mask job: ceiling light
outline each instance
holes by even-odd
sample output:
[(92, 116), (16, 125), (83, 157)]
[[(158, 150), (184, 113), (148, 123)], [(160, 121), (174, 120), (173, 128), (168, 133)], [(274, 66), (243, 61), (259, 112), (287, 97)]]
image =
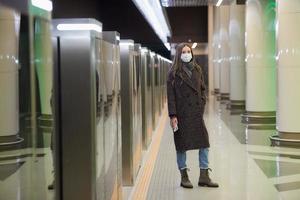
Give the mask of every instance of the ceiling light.
[(217, 4), (216, 5), (216, 6), (220, 6), (221, 5), (223, 0), (218, 0)]
[(194, 49), (197, 45), (197, 43), (193, 43), (192, 48)]
[(63, 31), (78, 31), (89, 30), (93, 30), (98, 32), (102, 32), (102, 27), (96, 24), (58, 24), (57, 27), (58, 30)]
[(128, 41), (121, 41), (120, 44), (121, 45), (133, 46), (134, 44), (134, 42)]
[(165, 47), (170, 51), (171, 49), (170, 43), (164, 43)]
[(168, 25), (164, 13), (163, 15), (163, 10), (159, 0), (146, 0), (148, 1), (142, 0), (133, 0), (133, 1), (137, 7), (151, 26), (160, 39), (163, 43), (167, 43), (167, 38), (171, 35), (169, 26)]
[(147, 53), (148, 51), (148, 49), (146, 48), (142, 48), (141, 51), (141, 53)]
[(161, 2), (162, 6), (167, 7), (169, 6), (169, 0), (161, 0)]
[(32, 5), (39, 8), (50, 12), (51, 10), (52, 12), (53, 7), (52, 2), (49, 0), (31, 0)]
[(154, 52), (150, 52), (150, 56), (153, 57), (155, 56), (155, 53)]

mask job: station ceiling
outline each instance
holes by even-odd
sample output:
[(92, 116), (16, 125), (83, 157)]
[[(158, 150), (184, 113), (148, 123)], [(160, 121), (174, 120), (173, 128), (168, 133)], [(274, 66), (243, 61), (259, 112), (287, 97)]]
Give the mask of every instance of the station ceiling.
[(88, 17), (98, 19), (103, 25), (103, 31), (117, 31), (121, 34), (121, 39), (133, 39), (136, 43), (140, 43), (145, 46), (159, 54), (165, 57), (169, 58), (170, 52), (166, 48), (154, 31), (140, 12), (131, 0), (62, 0), (57, 0), (53, 2), (53, 18), (84, 18)]
[[(132, 0), (54, 0), (53, 5), (53, 18), (78, 18), (85, 17), (94, 18), (102, 22), (104, 31), (117, 31), (121, 34), (121, 38), (134, 40), (135, 42), (139, 43), (160, 54), (165, 57), (169, 57), (170, 53), (135, 5)], [(207, 43), (208, 39), (208, 5), (215, 4), (219, 0), (160, 0), (166, 17), (170, 27), (172, 34), (168, 41), (172, 43), (187, 42), (192, 42)], [(222, 4), (228, 4), (233, 0), (224, 0)], [(241, 2), (246, 0), (237, 0)]]

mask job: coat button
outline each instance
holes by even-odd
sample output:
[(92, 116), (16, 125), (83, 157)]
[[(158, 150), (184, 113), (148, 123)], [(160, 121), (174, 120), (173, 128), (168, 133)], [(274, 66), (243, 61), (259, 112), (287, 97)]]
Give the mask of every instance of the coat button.
[(196, 102), (197, 105), (199, 105), (199, 102)]
[(192, 104), (190, 103), (187, 105), (192, 106)]
[(190, 96), (190, 94), (188, 92), (186, 96), (188, 99)]

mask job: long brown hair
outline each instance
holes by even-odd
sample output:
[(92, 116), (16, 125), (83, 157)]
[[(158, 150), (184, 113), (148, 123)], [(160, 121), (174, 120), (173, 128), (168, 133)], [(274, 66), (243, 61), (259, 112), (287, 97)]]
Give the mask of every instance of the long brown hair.
[(171, 70), (174, 76), (177, 72), (181, 73), (182, 71), (182, 69), (183, 63), (181, 59), (182, 49), (186, 46), (190, 48), (192, 56), (192, 59), (190, 63), (193, 65), (198, 72), (202, 73), (201, 68), (196, 62), (194, 58), (194, 56), (192, 48), (188, 43), (181, 43), (176, 46), (176, 51), (175, 56), (173, 60), (173, 64), (172, 65)]

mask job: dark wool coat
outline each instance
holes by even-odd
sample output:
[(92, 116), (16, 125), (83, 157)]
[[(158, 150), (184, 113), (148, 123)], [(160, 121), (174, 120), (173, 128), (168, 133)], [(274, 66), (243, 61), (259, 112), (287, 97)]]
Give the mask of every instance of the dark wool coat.
[(175, 146), (177, 151), (185, 151), (194, 149), (205, 148), (209, 147), (209, 139), (207, 130), (203, 119), (203, 115), (206, 101), (205, 92), (205, 87), (203, 78), (202, 74), (195, 67), (192, 71), (192, 76), (190, 79), (186, 73), (187, 72), (182, 71), (176, 72), (175, 77), (172, 71), (169, 71), (168, 76), (167, 85), (168, 105), (169, 117), (176, 116), (178, 120), (178, 131), (175, 132), (174, 135)]

